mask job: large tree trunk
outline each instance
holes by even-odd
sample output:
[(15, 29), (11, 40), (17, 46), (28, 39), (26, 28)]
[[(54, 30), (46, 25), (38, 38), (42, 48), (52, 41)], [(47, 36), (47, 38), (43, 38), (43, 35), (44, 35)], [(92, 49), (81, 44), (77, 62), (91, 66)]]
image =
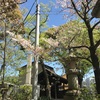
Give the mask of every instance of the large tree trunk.
[(89, 47), (90, 52), (90, 56), (92, 61), (92, 66), (93, 64), (95, 78), (96, 86), (97, 93), (100, 94), (100, 72), (99, 63), (98, 56), (96, 54), (96, 50), (97, 48), (95, 42), (94, 44), (93, 30), (91, 29), (90, 22), (89, 21), (85, 21), (86, 25), (88, 29), (88, 33), (90, 41), (90, 49)]
[(92, 61), (94, 69), (95, 80), (96, 84), (96, 89), (98, 94), (100, 94), (100, 72), (99, 63), (98, 59), (96, 55), (94, 55), (94, 57)]
[(91, 55), (92, 65), (93, 65), (95, 78), (96, 86), (97, 93), (100, 94), (100, 72), (99, 61), (97, 55), (96, 55), (94, 50), (93, 52), (93, 47), (91, 51), (90, 50)]
[(96, 89), (98, 94), (100, 94), (100, 68), (95, 70), (94, 71), (96, 84)]

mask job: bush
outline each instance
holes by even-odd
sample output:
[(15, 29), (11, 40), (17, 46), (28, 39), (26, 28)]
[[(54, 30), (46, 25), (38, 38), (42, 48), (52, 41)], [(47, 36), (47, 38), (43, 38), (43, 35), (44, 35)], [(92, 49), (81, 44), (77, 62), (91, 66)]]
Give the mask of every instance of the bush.
[(50, 98), (45, 96), (43, 96), (38, 99), (39, 100), (50, 100)]
[(11, 96), (11, 100), (31, 100), (31, 98), (32, 86), (26, 85), (22, 85), (22, 87), (21, 85), (17, 91), (12, 93)]
[(81, 98), (78, 100), (99, 100), (96, 92), (87, 88), (83, 88), (79, 91), (81, 91), (81, 94), (79, 98)]

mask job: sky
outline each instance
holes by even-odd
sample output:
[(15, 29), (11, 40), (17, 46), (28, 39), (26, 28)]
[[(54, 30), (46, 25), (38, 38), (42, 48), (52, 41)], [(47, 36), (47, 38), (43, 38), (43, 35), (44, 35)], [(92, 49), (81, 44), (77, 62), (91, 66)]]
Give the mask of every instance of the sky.
[(87, 80), (85, 79), (92, 77), (90, 78), (94, 77), (94, 72), (92, 68), (91, 71), (90, 69), (88, 73), (84, 75), (84, 80)]
[(54, 70), (56, 73), (57, 74), (61, 76), (65, 74), (65, 71), (63, 65), (57, 61), (55, 62), (43, 62), (47, 65), (49, 65), (49, 66), (54, 68)]
[[(63, 13), (59, 13), (58, 9), (55, 7), (53, 7), (52, 10), (49, 15), (49, 20), (48, 18), (47, 24), (49, 27), (58, 26), (66, 23), (66, 18), (65, 20), (63, 16), (64, 14)], [(32, 3), (36, 0), (26, 0), (28, 1), (20, 6), (23, 7), (30, 9), (32, 5)], [(56, 0), (42, 0), (38, 0), (39, 3), (42, 3), (47, 4), (51, 1), (55, 4), (56, 4)], [(32, 10), (33, 13), (35, 10), (35, 6)]]

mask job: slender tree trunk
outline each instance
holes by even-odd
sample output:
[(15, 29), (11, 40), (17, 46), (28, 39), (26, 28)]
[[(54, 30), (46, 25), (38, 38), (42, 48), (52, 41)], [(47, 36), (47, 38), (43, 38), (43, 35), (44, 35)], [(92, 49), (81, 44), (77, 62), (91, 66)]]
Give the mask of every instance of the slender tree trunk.
[[(5, 24), (4, 37), (4, 44), (5, 42), (4, 47), (4, 53), (3, 62), (2, 69), (3, 73), (2, 82), (2, 87), (5, 88), (5, 82), (4, 84), (5, 76), (5, 72), (6, 60), (6, 41), (7, 43), (6, 38), (6, 22)], [(7, 91), (3, 90), (2, 93), (2, 100), (5, 100), (5, 96), (6, 96), (5, 92)]]
[(41, 58), (40, 60), (43, 71), (45, 79), (46, 92), (46, 96), (50, 99), (51, 99), (50, 87), (49, 78), (48, 80), (48, 75), (44, 66), (43, 60)]

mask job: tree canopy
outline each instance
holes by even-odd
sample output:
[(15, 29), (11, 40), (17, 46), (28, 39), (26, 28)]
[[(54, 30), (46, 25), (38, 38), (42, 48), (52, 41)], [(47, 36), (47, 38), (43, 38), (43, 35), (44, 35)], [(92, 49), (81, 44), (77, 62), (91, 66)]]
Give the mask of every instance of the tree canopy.
[(95, 35), (94, 31), (97, 26), (99, 27), (100, 21), (99, 19), (95, 19), (91, 14), (91, 12), (94, 6), (97, 1), (98, 0), (57, 0), (58, 6), (63, 10), (61, 11), (65, 11), (66, 13), (66, 15), (74, 15), (69, 17), (72, 18), (70, 17), (77, 19), (75, 18), (80, 18), (80, 20), (84, 22), (87, 29), (87, 31), (89, 42), (89, 51), (92, 64), (94, 71), (96, 83), (96, 88), (99, 95), (100, 93), (100, 85), (99, 87), (100, 81), (100, 72), (99, 61), (98, 54), (97, 56), (96, 52), (100, 45), (100, 38), (96, 41), (95, 42), (95, 37), (94, 33)]

